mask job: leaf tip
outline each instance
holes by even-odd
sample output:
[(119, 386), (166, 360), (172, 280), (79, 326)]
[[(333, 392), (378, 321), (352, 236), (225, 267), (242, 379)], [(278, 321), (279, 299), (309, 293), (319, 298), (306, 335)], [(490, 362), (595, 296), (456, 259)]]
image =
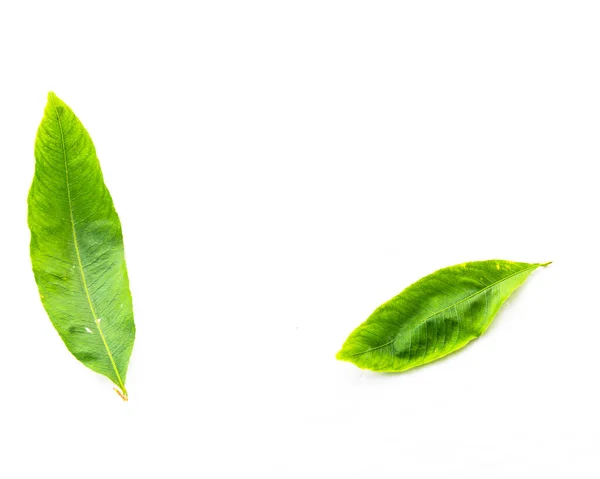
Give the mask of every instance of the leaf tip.
[(548, 262), (538, 265), (540, 266), (543, 267), (549, 266), (548, 265), (552, 264), (552, 261)]
[(65, 106), (65, 104), (53, 91), (49, 91), (48, 94), (48, 104), (61, 107), (59, 106)]
[(351, 361), (351, 356), (342, 346), (342, 348), (336, 355), (336, 359), (342, 361)]

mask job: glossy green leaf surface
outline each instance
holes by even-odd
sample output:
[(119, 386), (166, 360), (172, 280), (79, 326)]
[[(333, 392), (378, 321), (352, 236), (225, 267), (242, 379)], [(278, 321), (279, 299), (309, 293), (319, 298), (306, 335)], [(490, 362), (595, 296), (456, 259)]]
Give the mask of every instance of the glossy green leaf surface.
[(28, 199), (28, 222), (31, 233), (30, 251), (33, 270), (43, 305), (51, 321), (70, 352), (87, 367), (107, 377), (119, 387), (126, 399), (125, 379), (135, 336), (135, 326), (120, 222), (104, 180), (94, 146), (88, 133), (69, 107), (51, 92), (38, 132), (35, 144), (35, 173)]
[(338, 359), (351, 362), (360, 368), (384, 372), (400, 372), (433, 361), (459, 349), (485, 332), (503, 303), (527, 278), (537, 268), (548, 264), (531, 264), (500, 260), (491, 260), (466, 263), (442, 269), (421, 279), (375, 310), (367, 320), (352, 332), (337, 355)]

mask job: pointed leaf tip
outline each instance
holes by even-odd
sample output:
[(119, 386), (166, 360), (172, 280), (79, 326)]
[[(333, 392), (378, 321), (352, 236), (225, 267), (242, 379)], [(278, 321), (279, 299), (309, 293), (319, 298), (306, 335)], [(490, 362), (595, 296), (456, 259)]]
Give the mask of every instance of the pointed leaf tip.
[(53, 91), (49, 91), (48, 94), (48, 102), (50, 102), (57, 105), (62, 105), (66, 106), (66, 105), (61, 98), (56, 95)]
[(342, 361), (353, 362), (353, 354), (352, 354), (346, 349), (345, 345), (343, 345), (336, 355), (336, 359)]

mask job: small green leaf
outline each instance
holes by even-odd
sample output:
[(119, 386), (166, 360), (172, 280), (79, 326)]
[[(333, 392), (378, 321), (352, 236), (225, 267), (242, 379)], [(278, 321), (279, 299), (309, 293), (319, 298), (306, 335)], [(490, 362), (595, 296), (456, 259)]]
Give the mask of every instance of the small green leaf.
[(480, 336), (488, 327), (501, 306), (515, 289), (519, 287), (536, 268), (549, 264), (532, 264), (498, 260), (489, 260), (462, 264), (442, 269), (421, 279), (375, 310), (367, 320), (352, 332), (337, 355), (337, 359), (351, 362), (360, 368), (384, 372), (401, 372), (438, 359), (463, 347), (470, 341)]
[(35, 173), (28, 199), (28, 222), (31, 233), (30, 251), (33, 270), (43, 305), (52, 323), (70, 352), (87, 367), (107, 377), (121, 389), (123, 399), (128, 399), (125, 384), (127, 369), (135, 337), (132, 303), (126, 266), (120, 222), (104, 180), (91, 138), (71, 109), (51, 92), (35, 142)]

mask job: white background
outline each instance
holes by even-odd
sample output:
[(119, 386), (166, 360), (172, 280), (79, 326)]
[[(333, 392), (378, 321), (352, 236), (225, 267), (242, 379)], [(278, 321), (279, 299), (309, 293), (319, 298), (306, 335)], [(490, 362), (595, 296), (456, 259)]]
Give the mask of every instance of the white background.
[[(598, 318), (598, 165), (600, 154), (600, 8), (597, 2), (456, 1), (142, 2), (3, 2), (0, 8), (0, 296), (0, 477), (355, 478), (373, 477), (462, 478), (600, 477)], [(50, 89), (71, 106), (92, 135), (123, 226), (138, 332), (128, 376), (129, 403), (122, 403), (107, 380), (78, 363), (60, 341), (40, 303), (29, 260), (26, 197), (33, 173), (33, 143)], [(554, 264), (533, 274), (505, 306), (485, 335), (452, 357), (401, 375), (380, 375), (334, 360), (346, 336), (378, 306), (424, 275), (459, 262), (497, 258)]]

